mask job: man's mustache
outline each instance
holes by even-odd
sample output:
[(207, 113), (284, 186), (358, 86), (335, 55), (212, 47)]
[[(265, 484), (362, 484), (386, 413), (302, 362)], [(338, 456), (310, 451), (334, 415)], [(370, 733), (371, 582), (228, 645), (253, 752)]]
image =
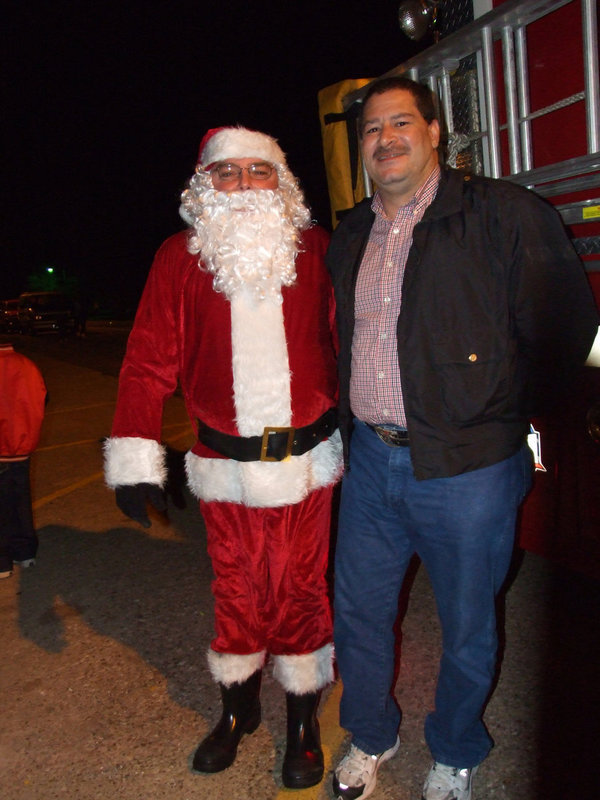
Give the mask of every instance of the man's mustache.
[(376, 148), (373, 154), (374, 159), (378, 159), (381, 157), (392, 156), (399, 156), (408, 154), (409, 150), (406, 148), (390, 147), (386, 147), (380, 146)]

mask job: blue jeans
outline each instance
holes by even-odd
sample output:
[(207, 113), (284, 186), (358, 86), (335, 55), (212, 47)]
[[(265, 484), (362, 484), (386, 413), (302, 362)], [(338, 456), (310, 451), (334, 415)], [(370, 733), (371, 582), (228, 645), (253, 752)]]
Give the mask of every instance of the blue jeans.
[(443, 649), (435, 699), (435, 710), (426, 717), (425, 739), (435, 760), (458, 768), (473, 767), (484, 759), (493, 744), (481, 718), (495, 676), (497, 649), (495, 598), (505, 579), (512, 556), (517, 509), (532, 483), (532, 457), (526, 444), (516, 455), (495, 465), (448, 478), (417, 481), (413, 474), (408, 447), (388, 447), (364, 424), (356, 420), (350, 451), (350, 468), (343, 480), (335, 569), (335, 647), (344, 688), (340, 710), (340, 724), (352, 733), (354, 745), (369, 753), (379, 753), (394, 745), (402, 715), (393, 697), (395, 638), (393, 628), (397, 616), (399, 594), (409, 561), (415, 552), (420, 556), (432, 584), (441, 625)]

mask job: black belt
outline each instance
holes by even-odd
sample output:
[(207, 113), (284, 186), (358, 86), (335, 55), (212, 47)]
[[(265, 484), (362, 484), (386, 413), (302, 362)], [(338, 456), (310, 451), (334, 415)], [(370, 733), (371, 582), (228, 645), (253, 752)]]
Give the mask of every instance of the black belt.
[(378, 436), (386, 445), (396, 447), (406, 447), (410, 445), (408, 431), (388, 428), (381, 426), (373, 425), (366, 423), (369, 428), (375, 432)]
[(312, 424), (301, 428), (285, 427), (265, 427), (262, 435), (247, 437), (234, 436), (212, 429), (198, 419), (198, 438), (200, 442), (216, 452), (228, 458), (241, 462), (260, 461), (282, 461), (309, 451), (326, 438), (330, 437), (337, 427), (337, 411), (331, 408)]

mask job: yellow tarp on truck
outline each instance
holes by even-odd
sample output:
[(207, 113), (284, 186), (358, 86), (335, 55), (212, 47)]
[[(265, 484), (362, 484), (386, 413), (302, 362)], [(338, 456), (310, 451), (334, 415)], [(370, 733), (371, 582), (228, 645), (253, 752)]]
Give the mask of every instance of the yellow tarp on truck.
[(371, 79), (355, 79), (340, 82), (320, 90), (318, 96), (320, 121), (329, 196), (332, 213), (332, 224), (334, 228), (346, 212), (352, 209), (356, 203), (364, 198), (365, 190), (360, 160), (356, 122), (356, 110), (352, 108), (345, 112), (343, 105), (343, 97), (369, 83)]

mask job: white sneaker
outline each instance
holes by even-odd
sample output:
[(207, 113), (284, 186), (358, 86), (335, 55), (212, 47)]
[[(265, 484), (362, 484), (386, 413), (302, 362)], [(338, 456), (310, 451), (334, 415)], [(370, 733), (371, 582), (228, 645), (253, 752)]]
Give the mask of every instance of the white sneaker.
[(472, 788), (472, 779), (477, 771), (478, 767), (460, 769), (435, 762), (432, 767), (425, 782), (422, 795), (422, 800), (471, 800)]
[(13, 563), (23, 568), (28, 568), (34, 566), (36, 562), (36, 558), (27, 558), (29, 559), (17, 560), (13, 560)]
[(399, 736), (393, 747), (379, 754), (372, 755), (364, 752), (352, 744), (348, 753), (339, 764), (335, 771), (333, 779), (334, 795), (342, 800), (357, 800), (369, 797), (375, 788), (377, 772), (380, 765), (394, 756), (399, 748), (400, 741)]

